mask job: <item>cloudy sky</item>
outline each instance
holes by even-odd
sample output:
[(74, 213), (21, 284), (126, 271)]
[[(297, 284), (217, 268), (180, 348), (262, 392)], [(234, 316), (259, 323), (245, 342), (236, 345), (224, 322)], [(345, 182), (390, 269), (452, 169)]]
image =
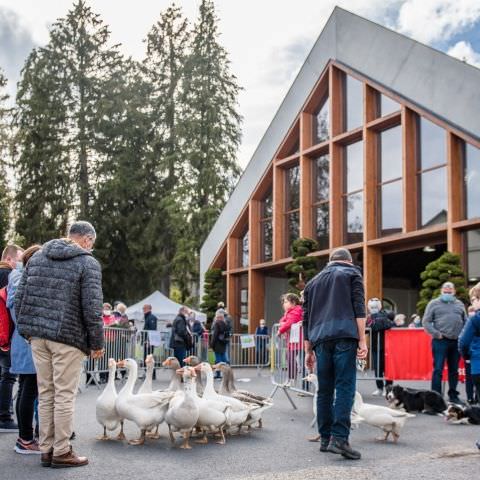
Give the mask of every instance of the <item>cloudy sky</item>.
[[(480, 67), (480, 0), (239, 0), (215, 0), (220, 21), (221, 41), (229, 52), (233, 71), (243, 89), (240, 98), (240, 111), (244, 118), (242, 146), (239, 155), (241, 166), (246, 165), (313, 44), (320, 33), (334, 6), (338, 5)], [(32, 47), (48, 42), (48, 26), (57, 18), (63, 16), (72, 4), (72, 0), (0, 0), (0, 65), (11, 81), (10, 91), (14, 93), (14, 86), (26, 56)], [(89, 0), (90, 4), (112, 29), (112, 42), (120, 42), (126, 54), (140, 60), (144, 52), (143, 38), (162, 10), (170, 4), (170, 0)], [(176, 0), (193, 22), (200, 0)]]

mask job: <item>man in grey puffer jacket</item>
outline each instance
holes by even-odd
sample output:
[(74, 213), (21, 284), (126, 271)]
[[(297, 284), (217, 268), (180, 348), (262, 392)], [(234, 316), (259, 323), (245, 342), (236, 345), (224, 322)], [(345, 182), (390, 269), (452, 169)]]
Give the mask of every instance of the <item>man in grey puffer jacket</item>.
[(459, 361), (458, 338), (467, 319), (465, 308), (464, 304), (456, 298), (454, 285), (450, 282), (445, 282), (442, 286), (440, 296), (430, 301), (426, 308), (423, 319), (423, 325), (425, 329), (432, 337), (432, 353), (434, 366), (432, 376), (432, 390), (441, 393), (441, 386), (443, 370), (445, 362), (447, 360), (448, 370), (449, 391), (448, 392), (449, 400), (454, 403), (460, 403), (459, 392), (456, 390), (458, 382), (458, 371)]
[(83, 361), (87, 354), (98, 359), (103, 353), (103, 340), (101, 269), (98, 261), (90, 254), (97, 234), (90, 223), (78, 221), (69, 226), (68, 238), (49, 241), (29, 260), (17, 290), (15, 301), (19, 333), (31, 341), (32, 351), (37, 374), (39, 396), (40, 440), (41, 460), (42, 466), (61, 467), (73, 467), (85, 465), (89, 462), (86, 457), (79, 457), (72, 450), (69, 440), (72, 433), (75, 398)]

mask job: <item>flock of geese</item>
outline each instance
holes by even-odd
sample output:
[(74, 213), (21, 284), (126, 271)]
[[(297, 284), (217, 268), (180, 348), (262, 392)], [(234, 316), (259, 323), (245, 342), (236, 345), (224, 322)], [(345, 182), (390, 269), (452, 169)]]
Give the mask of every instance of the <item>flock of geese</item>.
[[(191, 449), (189, 440), (193, 433), (201, 436), (195, 443), (208, 443), (208, 434), (215, 434), (219, 437), (218, 444), (225, 444), (225, 434), (240, 434), (245, 427), (249, 430), (254, 426), (262, 427), (262, 414), (274, 405), (271, 399), (245, 390), (236, 390), (233, 373), (229, 365), (222, 363), (212, 366), (206, 362), (200, 362), (196, 356), (190, 356), (185, 359), (186, 366), (181, 367), (176, 357), (168, 357), (162, 365), (172, 371), (169, 387), (163, 390), (153, 390), (152, 381), (154, 366), (154, 359), (150, 354), (146, 359), (146, 378), (136, 394), (133, 390), (138, 376), (138, 364), (131, 358), (117, 362), (113, 359), (108, 360), (109, 374), (108, 383), (96, 401), (96, 419), (103, 428), (103, 434), (97, 439), (104, 440), (110, 439), (107, 433), (121, 428), (116, 440), (122, 440), (126, 438), (123, 431), (124, 421), (128, 420), (136, 424), (140, 430), (140, 438), (128, 441), (133, 445), (143, 445), (146, 438), (159, 438), (158, 428), (163, 422), (167, 424), (172, 445), (176, 443), (174, 433), (179, 432), (183, 437), (182, 449)], [(128, 373), (127, 382), (117, 394), (115, 385), (116, 367), (126, 368)], [(218, 394), (215, 389), (213, 370), (219, 369), (223, 375), (222, 381)]]

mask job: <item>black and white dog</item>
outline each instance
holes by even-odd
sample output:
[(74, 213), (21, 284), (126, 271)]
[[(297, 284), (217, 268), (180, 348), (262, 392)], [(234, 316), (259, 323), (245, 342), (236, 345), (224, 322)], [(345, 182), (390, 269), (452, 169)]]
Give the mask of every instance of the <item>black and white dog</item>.
[(418, 411), (424, 413), (433, 415), (438, 414), (443, 414), (447, 408), (447, 404), (441, 395), (435, 391), (423, 390), (419, 390), (410, 388), (406, 388), (399, 385), (388, 385), (386, 388), (386, 399), (391, 408), (405, 409), (407, 412)]
[(480, 407), (472, 406), (466, 407), (454, 404), (450, 404), (447, 409), (446, 415), (448, 423), (457, 424), (467, 424), (480, 425)]

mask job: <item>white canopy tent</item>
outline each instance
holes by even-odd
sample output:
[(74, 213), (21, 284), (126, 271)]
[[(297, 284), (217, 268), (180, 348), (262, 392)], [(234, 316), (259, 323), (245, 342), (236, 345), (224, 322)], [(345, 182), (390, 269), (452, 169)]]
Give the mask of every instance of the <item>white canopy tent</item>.
[[(170, 299), (157, 290), (142, 300), (133, 305), (129, 306), (125, 312), (129, 319), (133, 319), (137, 321), (143, 321), (143, 306), (149, 303), (152, 307), (152, 312), (160, 321), (167, 322), (173, 321), (177, 315), (182, 305), (179, 304)], [(206, 314), (193, 310), (197, 319), (204, 323), (206, 320)]]

